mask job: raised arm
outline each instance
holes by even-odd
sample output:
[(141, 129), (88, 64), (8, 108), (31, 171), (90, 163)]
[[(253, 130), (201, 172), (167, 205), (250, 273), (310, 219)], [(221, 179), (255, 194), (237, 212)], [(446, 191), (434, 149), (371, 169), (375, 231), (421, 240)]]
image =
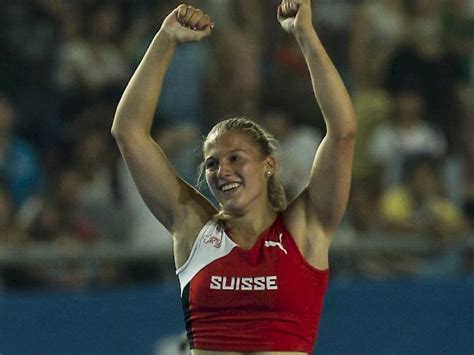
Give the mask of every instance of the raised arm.
[(122, 155), (143, 199), (151, 211), (164, 226), (172, 233), (181, 233), (186, 225), (194, 223), (197, 225), (208, 218), (214, 213), (214, 209), (208, 201), (198, 192), (179, 177), (159, 146), (152, 138), (150, 133), (164, 78), (176, 48), (180, 43), (198, 41), (211, 34), (212, 25), (209, 17), (200, 10), (180, 4), (164, 21), (160, 29), (153, 39), (143, 58), (127, 86), (117, 108), (112, 128), (112, 133), (118, 144)]
[(314, 93), (324, 118), (327, 129), (327, 133), (319, 147), (315, 156), (310, 179), (306, 188), (290, 205), (288, 209), (302, 209), (306, 223), (320, 227), (319, 231), (326, 237), (331, 238), (343, 215), (347, 205), (350, 187), (353, 156), (357, 126), (355, 116), (350, 98), (338, 73), (326, 52), (312, 24), (312, 12), (310, 0), (284, 0), (278, 10), (278, 18), (283, 28), (288, 32), (293, 34), (299, 45), (305, 58), (310, 74)]

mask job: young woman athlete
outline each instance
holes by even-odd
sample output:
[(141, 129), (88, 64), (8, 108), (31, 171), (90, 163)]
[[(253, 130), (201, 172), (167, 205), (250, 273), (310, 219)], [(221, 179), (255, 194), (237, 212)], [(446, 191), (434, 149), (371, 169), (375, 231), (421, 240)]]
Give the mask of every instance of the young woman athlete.
[(209, 133), (203, 145), (203, 169), (207, 183), (219, 204), (218, 209), (197, 191), (178, 176), (159, 146), (149, 135), (165, 74), (177, 46), (188, 42), (199, 41), (211, 34), (213, 25), (210, 18), (200, 10), (181, 4), (165, 19), (124, 92), (117, 109), (112, 129), (124, 159), (145, 202), (156, 217), (172, 234), (174, 257), (181, 288), (181, 295), (190, 347), (193, 355), (226, 354), (306, 354), (311, 352), (315, 341), (323, 297), (328, 279), (328, 251), (333, 236), (346, 208), (350, 186), (353, 155), (357, 127), (351, 101), (341, 79), (324, 49), (312, 24), (311, 0), (283, 0), (277, 10), (277, 17), (283, 29), (294, 36), (307, 63), (316, 99), (324, 116), (327, 132), (315, 156), (310, 178), (304, 191), (290, 203), (286, 203), (281, 185), (278, 181), (273, 139), (263, 128), (248, 119), (236, 117), (219, 122)]

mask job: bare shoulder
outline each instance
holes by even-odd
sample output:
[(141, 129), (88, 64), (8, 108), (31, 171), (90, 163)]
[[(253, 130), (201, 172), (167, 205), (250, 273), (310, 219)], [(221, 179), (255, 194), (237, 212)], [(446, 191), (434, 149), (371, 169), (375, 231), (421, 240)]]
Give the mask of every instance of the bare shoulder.
[(309, 199), (306, 190), (291, 202), (283, 214), (283, 218), (288, 230), (293, 237), (299, 249), (306, 261), (316, 268), (323, 270), (328, 268), (328, 255), (331, 239), (327, 237), (322, 225), (318, 220), (316, 215), (311, 209), (311, 205), (307, 200)]

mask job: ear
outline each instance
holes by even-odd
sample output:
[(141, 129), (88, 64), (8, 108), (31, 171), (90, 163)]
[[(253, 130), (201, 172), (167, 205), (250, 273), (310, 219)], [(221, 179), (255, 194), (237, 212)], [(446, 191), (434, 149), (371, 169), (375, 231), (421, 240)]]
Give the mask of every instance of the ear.
[(276, 169), (276, 160), (274, 156), (272, 155), (271, 155), (266, 158), (265, 159), (265, 173), (270, 172), (270, 176), (274, 174)]

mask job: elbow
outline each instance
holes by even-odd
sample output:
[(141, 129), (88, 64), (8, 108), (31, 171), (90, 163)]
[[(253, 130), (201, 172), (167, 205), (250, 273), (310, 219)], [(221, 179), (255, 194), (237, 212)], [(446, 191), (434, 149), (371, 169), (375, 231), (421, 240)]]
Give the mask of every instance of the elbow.
[(149, 133), (146, 132), (143, 128), (133, 124), (129, 124), (116, 119), (112, 125), (110, 132), (119, 146), (124, 147), (129, 145), (133, 143), (149, 137)]
[(122, 134), (123, 129), (121, 127), (120, 122), (123, 121), (118, 115), (117, 112), (116, 112), (113, 120), (111, 129), (110, 130), (111, 135), (116, 139), (114, 140), (118, 140), (123, 133)]
[(354, 140), (356, 139), (357, 135), (357, 130), (358, 132), (357, 125), (354, 124), (354, 126), (349, 128), (345, 133), (344, 136), (345, 139)]
[(348, 118), (346, 121), (345, 128), (343, 134), (345, 138), (350, 139), (355, 139), (357, 135), (358, 128), (357, 124), (357, 120), (354, 112), (350, 112), (352, 113), (348, 114)]
[(124, 134), (123, 135), (123, 130), (119, 128), (115, 121), (111, 128), (110, 132), (112, 136), (113, 136), (116, 141), (119, 141)]
[(116, 122), (114, 122), (110, 130), (111, 134), (117, 143), (121, 145), (127, 142), (130, 138), (130, 130), (122, 126), (124, 125), (119, 124)]
[(330, 114), (324, 115), (327, 131), (327, 135), (333, 139), (338, 141), (341, 140), (355, 140), (358, 131), (356, 115), (352, 108), (353, 107), (344, 107), (339, 110)]
[(112, 126), (110, 130), (110, 134), (116, 139), (117, 139), (117, 137), (119, 133), (118, 134), (118, 129), (117, 129), (115, 124), (116, 123), (112, 124)]
[(357, 120), (354, 112), (352, 112), (347, 114), (347, 118), (344, 122), (344, 125), (340, 131), (338, 135), (341, 139), (346, 140), (355, 140), (358, 132)]
[(133, 127), (126, 123), (129, 121), (125, 118), (120, 116), (115, 115), (112, 126), (110, 131), (112, 136), (113, 136), (116, 141), (122, 141), (126, 139), (126, 138), (130, 136), (131, 132), (133, 132)]
[(351, 122), (344, 125), (344, 126), (334, 130), (328, 130), (328, 132), (335, 140), (342, 141), (352, 141), (356, 139), (358, 129), (355, 120)]

